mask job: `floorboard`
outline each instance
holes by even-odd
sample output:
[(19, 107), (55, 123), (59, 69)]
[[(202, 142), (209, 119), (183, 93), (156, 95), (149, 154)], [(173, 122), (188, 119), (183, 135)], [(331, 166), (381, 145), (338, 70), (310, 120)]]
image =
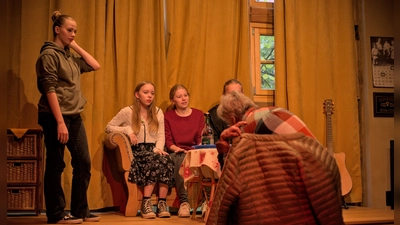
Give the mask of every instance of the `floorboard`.
[[(130, 225), (134, 224), (147, 225), (200, 225), (204, 223), (199, 213), (196, 219), (184, 218), (178, 218), (177, 215), (172, 215), (171, 218), (141, 219), (141, 217), (124, 217), (121, 213), (113, 212), (106, 212), (104, 213), (95, 213), (101, 217), (100, 222), (84, 222), (85, 225), (98, 225), (102, 224), (107, 225), (111, 225), (115, 224), (122, 225)], [(345, 224), (360, 225), (372, 224), (376, 225), (381, 224), (394, 224), (394, 210), (386, 209), (375, 209), (363, 207), (349, 207), (349, 209), (343, 209), (343, 215)], [(11, 216), (7, 217), (7, 224), (14, 224), (27, 225), (31, 224), (42, 225), (46, 224), (46, 217), (43, 213), (38, 216)]]
[(364, 224), (394, 224), (394, 210), (388, 209), (376, 209), (364, 207), (349, 207), (349, 209), (344, 209), (343, 211), (343, 215), (345, 223), (346, 224), (355, 224), (359, 225)]

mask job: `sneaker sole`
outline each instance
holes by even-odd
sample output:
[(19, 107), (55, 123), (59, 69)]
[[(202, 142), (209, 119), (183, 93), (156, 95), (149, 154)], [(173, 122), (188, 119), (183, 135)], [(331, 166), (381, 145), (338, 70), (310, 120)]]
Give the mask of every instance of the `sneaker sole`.
[(86, 218), (82, 220), (85, 222), (99, 222), (100, 220), (100, 218)]
[(189, 218), (190, 217), (190, 213), (189, 215), (178, 215), (179, 218)]
[(155, 214), (153, 215), (143, 215), (142, 213), (141, 217), (145, 219), (155, 219), (156, 218)]
[(164, 213), (159, 213), (158, 216), (160, 218), (170, 218), (170, 216), (171, 216), (169, 212), (162, 212)]
[(57, 222), (53, 223), (56, 224), (80, 224), (84, 221), (81, 219), (75, 219), (71, 220), (61, 220)]

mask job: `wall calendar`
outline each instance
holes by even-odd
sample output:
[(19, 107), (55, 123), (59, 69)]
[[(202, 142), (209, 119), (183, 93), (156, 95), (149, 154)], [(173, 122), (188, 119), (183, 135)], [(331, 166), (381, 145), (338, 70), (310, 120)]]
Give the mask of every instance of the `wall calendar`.
[(373, 80), (373, 87), (394, 87), (394, 37), (370, 37), (371, 45), (371, 57)]

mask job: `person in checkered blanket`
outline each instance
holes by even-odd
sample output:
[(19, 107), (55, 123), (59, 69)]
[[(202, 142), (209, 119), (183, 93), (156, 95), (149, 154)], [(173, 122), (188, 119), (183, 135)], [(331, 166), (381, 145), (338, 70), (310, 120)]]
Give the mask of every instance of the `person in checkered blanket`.
[(222, 96), (221, 95), (220, 104), (217, 110), (218, 116), (227, 123), (229, 124), (229, 127), (222, 132), (220, 136), (220, 139), (216, 144), (219, 153), (227, 153), (230, 147), (229, 143), (229, 139), (240, 136), (243, 133), (266, 134), (285, 134), (301, 132), (315, 139), (315, 137), (302, 120), (291, 112), (283, 108), (277, 107), (260, 107), (249, 98), (242, 93), (237, 91), (233, 91)]

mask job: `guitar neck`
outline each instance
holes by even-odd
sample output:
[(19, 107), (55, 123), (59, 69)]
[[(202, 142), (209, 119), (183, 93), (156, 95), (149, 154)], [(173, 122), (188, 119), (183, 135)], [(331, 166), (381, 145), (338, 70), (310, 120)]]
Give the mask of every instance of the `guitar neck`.
[(331, 113), (327, 113), (326, 116), (326, 137), (327, 149), (332, 152), (333, 152), (333, 148), (332, 131), (332, 124)]
[(343, 152), (338, 153), (334, 153), (333, 150), (332, 128), (332, 121), (331, 116), (333, 112), (333, 103), (331, 99), (327, 99), (324, 103), (324, 111), (326, 115), (326, 144), (327, 150), (331, 152), (333, 154), (340, 173), (341, 184), (342, 196), (343, 196), (349, 193), (352, 187), (352, 183), (350, 174), (349, 173), (346, 168), (345, 161), (345, 156)]

